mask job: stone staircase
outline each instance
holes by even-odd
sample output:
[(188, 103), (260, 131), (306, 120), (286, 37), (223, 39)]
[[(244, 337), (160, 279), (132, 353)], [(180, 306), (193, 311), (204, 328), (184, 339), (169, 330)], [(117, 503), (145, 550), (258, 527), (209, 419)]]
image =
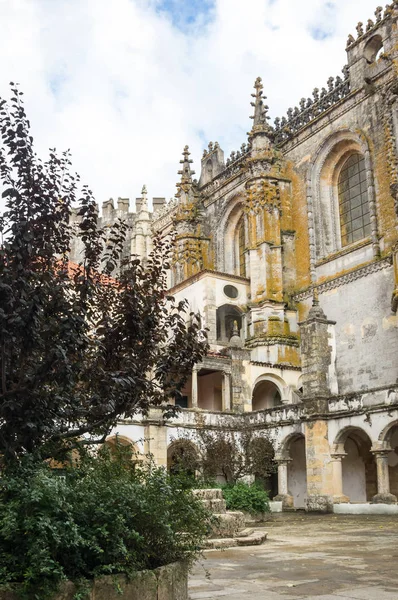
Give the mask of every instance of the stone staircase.
[(238, 546), (249, 546), (262, 544), (267, 539), (267, 532), (261, 529), (245, 528), (245, 516), (243, 512), (237, 511), (227, 511), (225, 501), (223, 498), (221, 489), (200, 489), (194, 490), (194, 494), (201, 499), (206, 508), (212, 512), (217, 519), (213, 527), (210, 537), (205, 541), (204, 549), (218, 548), (216, 549)]

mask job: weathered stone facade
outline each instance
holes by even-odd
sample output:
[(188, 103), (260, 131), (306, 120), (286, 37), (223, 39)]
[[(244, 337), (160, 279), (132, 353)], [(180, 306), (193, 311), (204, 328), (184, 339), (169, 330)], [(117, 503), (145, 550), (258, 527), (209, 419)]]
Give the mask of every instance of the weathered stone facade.
[[(398, 16), (398, 2), (394, 2), (383, 10), (377, 7), (374, 20), (357, 26), (357, 38), (348, 37), (347, 60), (342, 77), (328, 78), (327, 88), (315, 89), (312, 95), (270, 126), (260, 77), (255, 81), (253, 97), (253, 124), (246, 143), (226, 160), (218, 143), (210, 143), (202, 158), (199, 180), (194, 180), (188, 148), (184, 149), (176, 198), (167, 205), (163, 199), (153, 199), (154, 211), (149, 213), (145, 189), (133, 213), (128, 212), (128, 202), (119, 198), (117, 210), (110, 201), (103, 206), (103, 222), (110, 225), (118, 216), (125, 216), (131, 230), (125, 249), (145, 259), (151, 248), (152, 233), (175, 234), (176, 243), (170, 282), (171, 292), (178, 298), (187, 298), (193, 311), (199, 311), (211, 345), (210, 355), (195, 369), (186, 389), (186, 404), (179, 416), (165, 424), (156, 411), (148, 422), (120, 423), (119, 432), (133, 440), (148, 438), (141, 451), (150, 449), (160, 464), (166, 465), (172, 439), (183, 429), (196, 427), (198, 414), (211, 428), (234, 419), (236, 412), (271, 434), (279, 467), (279, 495), (286, 508), (307, 506), (308, 510), (330, 510), (333, 504), (352, 502), (395, 502), (398, 491)], [(73, 260), (78, 260), (78, 248), (73, 248)]]

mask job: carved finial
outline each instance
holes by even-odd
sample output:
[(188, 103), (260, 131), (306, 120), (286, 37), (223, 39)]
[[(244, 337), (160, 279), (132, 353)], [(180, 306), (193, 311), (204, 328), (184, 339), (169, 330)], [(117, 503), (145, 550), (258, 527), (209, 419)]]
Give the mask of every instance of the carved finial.
[(204, 149), (203, 152), (203, 158), (207, 156), (208, 153), (206, 149)]
[(392, 6), (388, 4), (384, 6), (386, 7), (385, 8), (383, 18), (387, 18), (386, 17), (392, 14)]
[(219, 148), (219, 144), (217, 140), (214, 145), (214, 149), (218, 149)]
[(356, 25), (356, 30), (359, 38), (360, 37), (363, 35), (364, 32), (363, 29), (363, 24), (362, 22), (358, 22), (357, 27)]
[(380, 6), (378, 6), (375, 11), (374, 14), (376, 18), (376, 22), (379, 22), (381, 20), (383, 8)]
[(267, 115), (268, 107), (263, 101), (267, 97), (263, 97), (263, 87), (261, 78), (257, 77), (254, 85), (255, 93), (250, 95), (255, 99), (251, 104), (254, 108), (254, 115), (249, 117), (253, 119), (253, 130), (263, 130), (270, 131), (270, 127), (267, 123), (270, 117)]
[(342, 69), (343, 77), (344, 75), (344, 80), (350, 79), (349, 78), (349, 69), (348, 65), (345, 65)]
[(193, 161), (189, 158), (190, 154), (188, 145), (185, 145), (183, 152), (183, 159), (179, 161), (183, 166), (178, 172), (179, 175), (181, 175), (181, 180), (177, 185), (178, 191), (177, 196), (179, 195), (182, 188), (185, 192), (192, 184), (192, 175), (196, 172), (190, 169), (190, 165)]
[(319, 99), (319, 90), (318, 88), (314, 88), (313, 93), (314, 102), (317, 102)]
[(209, 152), (212, 152), (213, 150), (213, 142), (209, 142), (208, 147)]
[(147, 193), (147, 188), (145, 184), (144, 184), (142, 188), (142, 192), (141, 190), (142, 195), (146, 195)]
[(319, 299), (318, 290), (317, 288), (313, 288), (313, 293), (312, 306), (318, 306), (319, 304)]
[(348, 37), (346, 45), (347, 48), (351, 46), (355, 41), (355, 39), (352, 34), (349, 34)]
[(374, 26), (374, 24), (373, 20), (369, 19), (367, 21), (366, 31), (367, 31), (371, 30)]
[(331, 92), (334, 88), (334, 77), (329, 77), (327, 81), (328, 88), (328, 92)]

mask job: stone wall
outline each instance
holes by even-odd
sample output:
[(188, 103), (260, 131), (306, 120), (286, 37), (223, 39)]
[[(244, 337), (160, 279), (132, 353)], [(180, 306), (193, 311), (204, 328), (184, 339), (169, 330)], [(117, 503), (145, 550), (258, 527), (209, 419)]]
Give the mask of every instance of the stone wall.
[[(398, 316), (391, 314), (390, 302), (392, 271), (392, 266), (352, 281), (321, 294), (319, 298), (321, 306), (329, 319), (336, 321), (335, 329), (336, 347), (336, 369), (339, 394), (379, 387), (393, 383), (398, 379)], [(383, 356), (383, 360), (377, 359)]]
[[(150, 571), (143, 571), (139, 572), (129, 580), (124, 575), (106, 576), (96, 579), (87, 600), (118, 600), (122, 597), (126, 600), (188, 600), (188, 573), (187, 566), (181, 563), (175, 563)], [(70, 582), (62, 584), (59, 592), (53, 600), (73, 600), (77, 588)], [(12, 591), (0, 591), (0, 600), (18, 600), (18, 595)]]

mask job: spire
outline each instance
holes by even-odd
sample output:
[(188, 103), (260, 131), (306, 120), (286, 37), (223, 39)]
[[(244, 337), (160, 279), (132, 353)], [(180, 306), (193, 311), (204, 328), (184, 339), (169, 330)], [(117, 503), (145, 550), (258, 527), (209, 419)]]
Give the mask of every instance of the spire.
[(257, 77), (254, 84), (255, 93), (250, 94), (254, 99), (251, 104), (254, 108), (254, 115), (250, 117), (253, 121), (253, 126), (249, 135), (252, 136), (256, 133), (266, 133), (269, 137), (272, 132), (272, 129), (267, 122), (270, 118), (267, 113), (268, 109), (268, 105), (264, 104), (265, 96), (263, 96), (263, 87), (261, 78)]
[(179, 175), (181, 175), (181, 179), (179, 183), (177, 183), (178, 192), (177, 192), (176, 196), (179, 197), (182, 191), (186, 192), (192, 187), (193, 183), (192, 177), (195, 173), (189, 165), (193, 163), (192, 159), (189, 159), (190, 154), (188, 145), (185, 145), (183, 152), (183, 159), (179, 161), (183, 166), (178, 172)]

